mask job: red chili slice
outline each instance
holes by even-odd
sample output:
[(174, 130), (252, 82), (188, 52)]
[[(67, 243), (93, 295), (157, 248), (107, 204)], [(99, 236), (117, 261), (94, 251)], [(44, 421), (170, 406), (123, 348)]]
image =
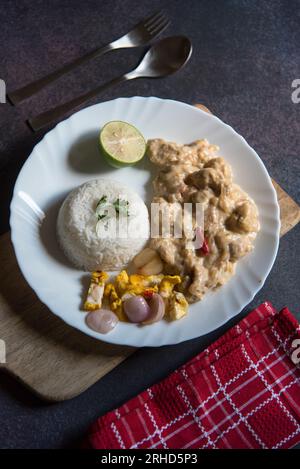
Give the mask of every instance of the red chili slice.
[(150, 300), (152, 297), (154, 292), (151, 290), (145, 290), (143, 293), (143, 295), (146, 300)]
[[(207, 241), (205, 237), (204, 236), (203, 230), (199, 227), (196, 227), (195, 232), (196, 243), (201, 243), (202, 240), (202, 244), (201, 247), (197, 247), (196, 246), (196, 250), (200, 252), (204, 255), (207, 256), (205, 255), (209, 254), (209, 246)], [(197, 245), (199, 246), (199, 244)]]
[(209, 246), (207, 241), (204, 237), (204, 239), (201, 249), (200, 249), (203, 254), (205, 255), (209, 254)]

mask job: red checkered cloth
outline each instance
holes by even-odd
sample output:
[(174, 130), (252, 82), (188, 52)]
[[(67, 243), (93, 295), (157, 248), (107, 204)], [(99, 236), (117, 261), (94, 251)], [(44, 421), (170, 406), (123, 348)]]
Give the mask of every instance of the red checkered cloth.
[(86, 446), (97, 449), (162, 448), (289, 448), (300, 442), (300, 364), (293, 363), (300, 360), (300, 325), (286, 307), (278, 313), (269, 302), (265, 302), (205, 350), (161, 382), (151, 387), (117, 409), (98, 419), (89, 432)]

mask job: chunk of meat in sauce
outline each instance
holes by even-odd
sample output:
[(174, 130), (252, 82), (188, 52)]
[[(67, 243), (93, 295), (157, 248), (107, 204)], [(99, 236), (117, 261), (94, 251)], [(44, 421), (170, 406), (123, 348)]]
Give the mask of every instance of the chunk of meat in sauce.
[(187, 296), (189, 302), (193, 302), (197, 301), (202, 298), (207, 290), (208, 270), (203, 266), (202, 262), (198, 262), (194, 266), (192, 270), (192, 282), (188, 288)]
[(227, 214), (231, 214), (235, 207), (240, 203), (247, 199), (247, 195), (238, 185), (234, 184), (224, 184), (221, 188), (221, 192), (217, 200), (217, 204), (220, 209)]
[(217, 151), (218, 147), (209, 144), (209, 142), (205, 139), (196, 141), (189, 145), (182, 145), (171, 142), (169, 142), (159, 139), (148, 140), (148, 154), (151, 161), (158, 167), (170, 166), (179, 163), (183, 163), (202, 167), (205, 162), (211, 157), (211, 154)]
[(206, 164), (205, 162), (204, 168), (212, 168), (219, 172), (223, 175), (223, 179), (225, 183), (229, 184), (232, 180), (232, 171), (230, 165), (221, 157), (211, 158)]
[(237, 206), (229, 217), (226, 221), (226, 227), (231, 231), (243, 234), (243, 233), (258, 232), (259, 226), (257, 215), (257, 210), (253, 203), (252, 204), (248, 199)]
[(224, 178), (223, 174), (219, 171), (213, 168), (204, 168), (192, 173), (188, 175), (185, 179), (185, 183), (188, 185), (192, 185), (201, 190), (206, 189), (207, 187), (211, 188), (216, 195), (220, 195), (221, 191), (222, 184), (224, 183)]
[(152, 236), (155, 237), (161, 236), (174, 235), (182, 225), (182, 207), (180, 203), (175, 201), (170, 203), (163, 197), (154, 197), (152, 201), (151, 210), (151, 221), (152, 223), (151, 228)]
[(173, 275), (177, 274), (181, 274), (184, 270), (184, 257), (182, 254), (182, 250), (184, 250), (185, 246), (180, 238), (165, 238), (159, 237), (157, 238), (153, 238), (150, 243), (150, 247), (156, 250), (165, 264), (165, 269), (166, 273)]
[(229, 261), (235, 262), (239, 259), (245, 256), (252, 248), (252, 241), (253, 241), (251, 236), (246, 236), (241, 239), (240, 235), (235, 236), (231, 233), (226, 230), (222, 229), (215, 236), (215, 242), (219, 252), (219, 257), (220, 261)]
[[(178, 164), (173, 166), (164, 168), (165, 169), (161, 170), (153, 182), (153, 186), (154, 192), (156, 196), (161, 196), (166, 198), (166, 200), (173, 201), (177, 200), (182, 201), (183, 199), (183, 195), (190, 190), (185, 181), (186, 176), (197, 171), (198, 168), (187, 164)], [(172, 195), (174, 196), (169, 200)]]

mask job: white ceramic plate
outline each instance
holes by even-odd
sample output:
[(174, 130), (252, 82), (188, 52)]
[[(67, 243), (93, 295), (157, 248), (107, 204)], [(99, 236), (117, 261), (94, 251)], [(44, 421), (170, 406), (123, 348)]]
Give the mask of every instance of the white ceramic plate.
[[(55, 127), (36, 146), (20, 172), (14, 190), (10, 219), (12, 239), (19, 265), (26, 279), (41, 300), (54, 313), (70, 325), (94, 337), (108, 342), (138, 346), (157, 346), (176, 343), (205, 334), (215, 329), (240, 312), (252, 299), (262, 286), (274, 262), (278, 248), (280, 221), (276, 194), (264, 165), (254, 150), (230, 127), (217, 118), (184, 103), (156, 98), (135, 97), (118, 99), (89, 107), (78, 112)], [(85, 323), (85, 314), (79, 309), (87, 283), (87, 273), (77, 270), (67, 261), (57, 245), (55, 230), (58, 208), (69, 191), (86, 181), (98, 177), (110, 178), (129, 185), (147, 201), (151, 200), (151, 180), (150, 165), (145, 158), (139, 166), (115, 170), (106, 165), (98, 154), (97, 139), (100, 128), (109, 120), (125, 120), (138, 127), (147, 139), (157, 137), (182, 143), (205, 137), (211, 142), (220, 146), (220, 154), (226, 158), (233, 168), (235, 180), (255, 201), (259, 209), (261, 228), (252, 253), (239, 262), (236, 275), (224, 286), (215, 292), (206, 295), (202, 301), (191, 306), (188, 316), (181, 320), (169, 323), (163, 321), (146, 327), (122, 323), (106, 336), (90, 330)]]

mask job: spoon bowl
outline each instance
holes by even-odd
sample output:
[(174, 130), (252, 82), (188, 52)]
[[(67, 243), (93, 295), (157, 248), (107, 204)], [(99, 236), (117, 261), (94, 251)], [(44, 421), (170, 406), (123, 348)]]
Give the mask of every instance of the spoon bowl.
[(174, 73), (183, 67), (187, 63), (191, 56), (192, 52), (192, 45), (190, 40), (184, 36), (173, 36), (161, 40), (156, 43), (149, 49), (136, 69), (126, 75), (129, 78), (134, 78), (141, 77), (154, 78), (163, 77)]

